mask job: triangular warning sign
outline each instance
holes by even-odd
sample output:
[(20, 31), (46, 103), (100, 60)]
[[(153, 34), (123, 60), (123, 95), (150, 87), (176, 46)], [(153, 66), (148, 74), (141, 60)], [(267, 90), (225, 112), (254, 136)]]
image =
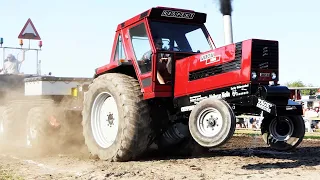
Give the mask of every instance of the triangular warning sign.
[(41, 39), (37, 31), (30, 18), (29, 18), (25, 25), (24, 26), (18, 37), (20, 39), (26, 39), (41, 40)]

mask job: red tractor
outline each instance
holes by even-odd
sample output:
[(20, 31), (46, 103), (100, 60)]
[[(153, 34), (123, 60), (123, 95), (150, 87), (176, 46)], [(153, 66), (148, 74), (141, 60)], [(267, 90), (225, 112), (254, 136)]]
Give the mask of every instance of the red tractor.
[[(279, 76), (279, 68), (278, 41), (251, 39), (235, 43), (231, 42), (224, 46), (216, 48), (205, 26), (206, 14), (189, 10), (160, 7), (154, 7), (118, 25), (115, 36), (110, 63), (95, 70), (94, 80), (84, 95), (83, 116), (83, 133), (88, 150), (101, 159), (115, 161), (124, 161), (133, 160), (140, 156), (153, 143), (164, 151), (188, 150), (184, 145), (191, 141), (198, 146), (205, 149), (217, 147), (227, 142), (233, 135), (236, 123), (236, 116), (243, 114), (259, 115), (263, 113), (264, 118), (261, 127), (261, 131), (264, 141), (272, 148), (283, 151), (287, 151), (297, 147), (303, 139), (305, 131), (301, 105), (290, 100), (290, 89), (278, 84)], [(224, 16), (225, 27), (229, 27), (225, 37), (231, 37), (231, 16)]]

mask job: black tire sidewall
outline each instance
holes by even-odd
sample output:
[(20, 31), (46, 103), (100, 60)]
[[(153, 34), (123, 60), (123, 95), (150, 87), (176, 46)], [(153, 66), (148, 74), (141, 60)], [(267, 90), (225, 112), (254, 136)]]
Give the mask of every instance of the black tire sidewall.
[[(222, 102), (225, 100), (211, 99), (205, 99), (196, 105), (192, 111), (189, 118), (189, 126), (190, 132), (192, 136), (195, 140), (197, 142), (202, 146), (207, 147), (214, 147), (219, 146), (225, 143), (232, 135), (234, 131), (235, 127), (235, 117), (232, 110), (229, 105), (225, 102)], [(197, 118), (201, 115), (200, 112), (207, 108), (214, 108), (220, 112), (222, 117), (223, 125), (222, 123), (222, 128), (218, 134), (216, 136), (212, 137), (206, 137), (201, 134), (198, 130), (197, 125)]]
[[(286, 116), (286, 118), (288, 118), (292, 121), (294, 128), (293, 133), (289, 139), (285, 142), (281, 141), (275, 142), (270, 138), (271, 134), (269, 128), (270, 124), (273, 119), (271, 119), (265, 122), (261, 130), (263, 138), (263, 140), (272, 148), (281, 151), (286, 151), (291, 150), (297, 147), (302, 141), (304, 137), (305, 133), (305, 126), (303, 118), (300, 116)], [(297, 138), (299, 138), (295, 141), (292, 141)], [(268, 139), (266, 138), (269, 137)]]

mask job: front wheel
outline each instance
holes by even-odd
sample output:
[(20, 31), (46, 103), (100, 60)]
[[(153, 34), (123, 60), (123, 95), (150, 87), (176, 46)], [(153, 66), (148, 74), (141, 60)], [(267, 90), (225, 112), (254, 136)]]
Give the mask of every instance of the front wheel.
[(304, 137), (305, 133), (305, 126), (303, 118), (300, 116), (279, 116), (281, 117), (270, 118), (264, 119), (262, 123), (261, 128), (262, 137), (265, 143), (266, 143), (273, 149), (281, 151), (286, 151), (291, 150), (297, 147), (302, 141)]
[(217, 99), (210, 98), (200, 101), (202, 102), (198, 103), (192, 111), (189, 118), (189, 129), (192, 136), (197, 143), (204, 147), (209, 148), (217, 147), (222, 145), (228, 141), (232, 136), (235, 130), (236, 119), (233, 111), (229, 105), (226, 101)]

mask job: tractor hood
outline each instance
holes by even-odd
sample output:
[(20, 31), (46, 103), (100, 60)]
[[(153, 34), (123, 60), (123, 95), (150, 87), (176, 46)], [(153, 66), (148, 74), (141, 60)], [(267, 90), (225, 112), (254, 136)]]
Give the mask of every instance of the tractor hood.
[[(237, 62), (242, 60), (238, 58), (241, 57), (242, 52), (241, 51), (241, 46), (234, 44), (230, 44), (219, 48), (187, 57), (176, 62), (176, 68), (178, 72), (183, 72), (186, 74), (189, 74), (188, 80), (191, 81), (206, 77), (206, 76), (210, 76), (238, 69), (240, 69), (240, 63)], [(179, 73), (177, 74), (179, 77)]]
[[(187, 57), (176, 61), (175, 86), (175, 96), (183, 95), (189, 93), (207, 90), (207, 89), (218, 88), (217, 84), (221, 84), (221, 87), (228, 85), (228, 81), (232, 79), (236, 78), (240, 76), (240, 71), (246, 71), (250, 72), (250, 67), (246, 68), (245, 65), (241, 70), (241, 63), (243, 54), (242, 51), (242, 47), (243, 43), (251, 43), (249, 42), (238, 42), (240, 43), (231, 44), (221, 47), (202, 53)], [(246, 54), (247, 57), (250, 57), (250, 54)], [(228, 74), (228, 77), (225, 75)], [(217, 81), (218, 78), (219, 83)]]
[(222, 65), (229, 62), (233, 61), (235, 58), (235, 50), (236, 52), (235, 44), (232, 44), (225, 46), (206, 52), (189, 57), (190, 58), (189, 62), (189, 72), (193, 72), (199, 70), (204, 69), (209, 67)]

